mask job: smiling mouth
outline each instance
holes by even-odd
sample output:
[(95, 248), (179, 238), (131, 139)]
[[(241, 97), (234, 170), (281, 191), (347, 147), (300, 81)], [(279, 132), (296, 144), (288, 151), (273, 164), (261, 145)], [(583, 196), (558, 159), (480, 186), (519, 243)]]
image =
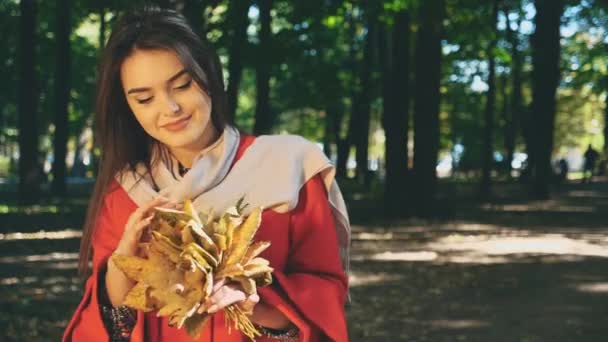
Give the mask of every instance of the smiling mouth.
[(190, 121), (193, 115), (189, 115), (179, 120), (160, 126), (163, 128), (173, 132), (178, 131), (186, 127)]

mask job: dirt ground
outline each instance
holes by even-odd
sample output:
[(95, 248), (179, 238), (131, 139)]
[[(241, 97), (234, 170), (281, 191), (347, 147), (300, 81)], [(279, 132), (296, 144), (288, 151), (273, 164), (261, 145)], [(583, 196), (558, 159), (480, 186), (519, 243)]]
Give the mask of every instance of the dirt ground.
[[(450, 214), (435, 220), (410, 220), (379, 224), (380, 220), (354, 220), (351, 276), (351, 303), (346, 307), (351, 341), (605, 341), (608, 333), (608, 181), (591, 184), (567, 184), (561, 187), (552, 200), (529, 202), (518, 193), (516, 184), (495, 186), (496, 198), (486, 203), (464, 196), (450, 204)], [(50, 203), (39, 207), (17, 207), (0, 203), (0, 328), (4, 335), (2, 341), (57, 341), (81, 296), (82, 286), (76, 272), (79, 227), (84, 199), (65, 204)]]

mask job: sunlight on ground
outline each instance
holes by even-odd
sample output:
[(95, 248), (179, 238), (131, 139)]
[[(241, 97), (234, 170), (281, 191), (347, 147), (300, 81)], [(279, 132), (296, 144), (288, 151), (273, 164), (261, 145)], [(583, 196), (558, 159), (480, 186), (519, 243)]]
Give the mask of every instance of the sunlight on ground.
[(608, 199), (608, 195), (605, 194), (599, 191), (587, 190), (575, 190), (567, 192), (567, 196), (569, 197), (582, 198), (589, 198), (604, 199)]
[(437, 259), (438, 255), (436, 252), (422, 251), (400, 252), (396, 252), (386, 251), (388, 252), (379, 253), (375, 254), (368, 258), (364, 258), (359, 256), (353, 258), (353, 260), (361, 260), (368, 259), (382, 261), (431, 261)]
[(353, 234), (353, 239), (362, 240), (389, 240), (393, 239), (393, 233), (389, 232), (385, 233), (373, 233), (361, 232), (363, 233), (359, 233)]
[[(437, 236), (429, 241), (426, 236), (396, 232), (388, 239), (387, 233), (376, 233), (380, 240), (393, 240), (393, 246), (382, 251), (371, 250), (376, 253), (355, 253), (352, 259), (356, 261), (370, 260), (375, 261), (396, 261), (419, 262), (489, 264), (538, 261), (543, 262), (568, 262), (579, 261), (587, 257), (595, 257), (608, 258), (608, 238), (604, 232), (593, 233), (578, 235), (550, 233), (535, 233), (528, 231), (502, 229), (500, 234), (493, 234), (488, 227), (483, 227), (485, 231), (474, 231), (470, 225), (451, 230), (449, 235), (441, 230), (437, 230), (426, 232)], [(368, 233), (364, 238), (354, 242), (361, 246), (374, 238), (374, 233)], [(452, 233), (459, 230), (476, 232), (477, 234)]]
[(51, 285), (67, 283), (71, 283), (75, 281), (79, 281), (79, 277), (69, 277), (61, 276), (51, 277), (47, 276), (43, 277), (33, 276), (27, 276), (25, 277), (14, 277), (4, 278), (0, 279), (0, 285), (15, 285), (28, 284), (39, 283), (45, 285)]
[(503, 227), (491, 224), (485, 224), (462, 222), (455, 222), (453, 223), (442, 223), (439, 225), (436, 223), (420, 223), (415, 226), (385, 227), (371, 227), (356, 225), (352, 225), (352, 240), (389, 240), (394, 239), (398, 234), (419, 233), (430, 233), (437, 230), (442, 231), (480, 232), (492, 232), (505, 229)]
[(454, 235), (442, 238), (428, 245), (432, 250), (443, 251), (466, 251), (478, 254), (493, 255), (524, 254), (547, 254), (570, 255), (608, 257), (608, 248), (582, 240), (575, 239), (567, 237), (561, 234), (543, 234), (539, 236), (522, 236), (518, 237), (508, 236), (468, 236)]
[(456, 224), (448, 224), (444, 225), (444, 230), (453, 230), (467, 232), (491, 232), (501, 230), (505, 228), (495, 225), (489, 224), (467, 223), (458, 223)]
[(394, 281), (398, 281), (402, 278), (400, 275), (383, 273), (378, 273), (374, 274), (368, 273), (362, 273), (352, 272), (349, 276), (349, 286), (352, 287), (360, 286), (364, 285), (383, 284)]
[(608, 283), (604, 282), (605, 283), (586, 283), (580, 284), (575, 286), (575, 289), (581, 292), (588, 293), (601, 293), (605, 294), (608, 293)]
[(82, 234), (81, 230), (73, 229), (65, 229), (67, 230), (55, 231), (43, 231), (27, 233), (18, 232), (12, 233), (0, 233), (0, 241), (3, 240), (30, 240), (53, 239), (65, 239), (80, 238)]
[(0, 257), (0, 263), (10, 263), (33, 262), (39, 262), (63, 260), (77, 260), (80, 254), (76, 253), (63, 253), (55, 252), (53, 253), (37, 255), (30, 255), (14, 256)]
[(435, 320), (429, 321), (429, 325), (435, 328), (448, 329), (459, 329), (474, 328), (478, 328), (485, 327), (491, 325), (487, 322), (478, 320), (452, 320), (445, 319), (441, 320)]
[(23, 278), (14, 277), (4, 278), (0, 279), (0, 285), (14, 285), (29, 284), (34, 283), (38, 281), (38, 277), (29, 276), (27, 277), (21, 277)]
[(563, 205), (552, 205), (548, 204), (544, 205), (515, 204), (498, 205), (494, 204), (486, 204), (481, 206), (482, 209), (490, 211), (524, 212), (536, 211), (557, 212), (584, 213), (592, 213), (596, 212), (597, 208), (592, 206), (585, 206)]
[(0, 205), (0, 214), (14, 213), (18, 213), (30, 215), (31, 214), (50, 213), (54, 214), (59, 213), (60, 210), (66, 211), (65, 209), (61, 209), (56, 205), (34, 205), (28, 206), (4, 205)]

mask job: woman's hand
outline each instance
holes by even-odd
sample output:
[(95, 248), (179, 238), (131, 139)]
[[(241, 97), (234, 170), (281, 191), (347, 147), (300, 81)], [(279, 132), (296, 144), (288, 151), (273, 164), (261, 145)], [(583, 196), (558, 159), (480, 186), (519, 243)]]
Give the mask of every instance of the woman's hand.
[(161, 206), (170, 208), (174, 208), (177, 204), (171, 204), (167, 198), (163, 197), (158, 197), (141, 207), (140, 207), (133, 212), (128, 219), (122, 236), (115, 251), (117, 253), (123, 255), (132, 256), (137, 254), (138, 246), (145, 228), (149, 225), (153, 217), (153, 208)]
[(275, 308), (265, 303), (261, 302), (258, 293), (248, 296), (238, 282), (226, 283), (224, 278), (214, 285), (212, 294), (204, 304), (199, 308), (198, 313), (206, 313), (213, 314), (235, 303), (244, 313), (248, 315), (252, 323), (261, 326), (272, 329), (281, 330), (287, 330), (294, 326), (287, 318), (287, 317)]
[(248, 296), (239, 284), (235, 282), (231, 283), (226, 283), (226, 279), (222, 279), (215, 284), (211, 295), (198, 311), (200, 313), (206, 312), (212, 314), (217, 312), (233, 304), (237, 304), (244, 313), (250, 315), (252, 314), (254, 308), (260, 299), (257, 293)]
[[(153, 216), (151, 213), (155, 207), (162, 206), (171, 208), (175, 208), (177, 205), (169, 203), (169, 200), (163, 197), (158, 197), (147, 204), (135, 210), (128, 219), (122, 236), (114, 252), (118, 254), (130, 256), (136, 255), (138, 251), (138, 246), (145, 228), (149, 225)], [(127, 277), (114, 263), (111, 258), (108, 261), (105, 279), (106, 290), (108, 298), (114, 307), (120, 306), (129, 290), (135, 285), (135, 282)]]

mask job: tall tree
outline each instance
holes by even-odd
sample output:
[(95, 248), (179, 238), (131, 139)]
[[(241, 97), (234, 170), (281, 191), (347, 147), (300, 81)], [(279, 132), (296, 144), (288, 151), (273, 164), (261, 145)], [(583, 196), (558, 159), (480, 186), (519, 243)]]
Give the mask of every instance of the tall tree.
[(536, 10), (535, 23), (536, 29), (531, 39), (533, 68), (532, 75), (533, 93), (532, 108), (534, 135), (533, 147), (533, 161), (534, 179), (532, 185), (532, 193), (535, 198), (548, 198), (550, 181), (552, 177), (551, 159), (553, 147), (556, 105), (556, 93), (560, 75), (559, 65), (560, 55), (560, 21), (564, 8), (563, 0), (535, 0)]
[[(107, 8), (105, 4), (105, 1), (101, 1), (98, 7), (100, 24), (99, 31), (99, 41), (98, 41), (100, 56), (105, 46), (106, 40), (106, 33), (107, 29), (106, 14)], [(99, 165), (99, 150), (96, 141), (97, 141), (96, 137), (95, 120), (92, 121), (93, 129), (92, 142), (90, 151), (91, 159), (93, 174), (97, 176), (97, 172)]]
[(38, 162), (38, 144), (39, 140), (37, 106), (37, 89), (35, 49), (36, 43), (36, 22), (37, 8), (35, 0), (21, 0), (20, 5), (21, 16), (20, 20), (19, 59), (20, 64), (19, 103), (19, 118), (18, 122), (19, 134), (19, 195), (21, 201), (25, 203), (32, 203), (36, 201), (39, 195), (40, 179), (41, 174)]
[(491, 13), (489, 20), (492, 36), (487, 47), (488, 65), (488, 78), (487, 80), (488, 88), (484, 113), (484, 126), (482, 156), (482, 177), (480, 191), (482, 197), (486, 197), (490, 195), (491, 191), (491, 177), (493, 162), (493, 149), (495, 112), (496, 94), (496, 79), (495, 75), (496, 69), (495, 51), (498, 38), (497, 24), (498, 16), (498, 0), (492, 0)]
[[(336, 173), (339, 178), (347, 178), (347, 164), (354, 133), (355, 108), (357, 107), (356, 87), (350, 86), (351, 99), (350, 114), (346, 133), (343, 138), (340, 134), (340, 129), (342, 121), (342, 115), (333, 116), (333, 125), (335, 132), (335, 137), (337, 152)], [(346, 12), (347, 21), (349, 46), (347, 68), (352, 71), (352, 80), (357, 79), (356, 67), (358, 63), (356, 40), (357, 42), (355, 10), (352, 5)]]
[(231, 40), (229, 50), (229, 66), (228, 64), (229, 77), (227, 89), (228, 105), (229, 115), (233, 118), (235, 117), (238, 101), (239, 86), (242, 78), (243, 60), (243, 52), (247, 39), (248, 16), (249, 4), (248, 0), (232, 2), (229, 11), (230, 14), (228, 18), (232, 28)]
[(509, 84), (510, 79), (507, 74), (503, 74), (499, 79), (501, 81), (502, 97), (502, 108), (501, 113), (504, 123), (504, 146), (505, 152), (504, 167), (507, 177), (511, 178), (512, 164), (515, 148), (516, 130), (514, 126), (513, 113), (511, 109), (511, 102)]
[(259, 0), (259, 14), (261, 26), (259, 34), (258, 59), (256, 67), (256, 106), (254, 130), (253, 130), (256, 135), (269, 133), (272, 129), (274, 118), (270, 104), (270, 76), (271, 66), (268, 59), (271, 41), (271, 16), (272, 0)]
[(429, 0), (421, 2), (419, 12), (419, 26), (416, 37), (415, 68), (414, 111), (414, 178), (412, 197), (416, 200), (418, 214), (425, 215), (430, 213), (436, 192), (436, 167), (438, 156), (439, 134), (439, 120), (441, 65), (441, 39), (443, 31), (442, 25), (445, 9), (445, 0)]
[(356, 148), (356, 159), (357, 171), (356, 176), (359, 182), (369, 185), (368, 157), (369, 143), (370, 120), (371, 116), (372, 84), (371, 82), (374, 51), (377, 22), (377, 10), (372, 6), (367, 6), (366, 16), (367, 26), (367, 33), (365, 37), (364, 57), (362, 62), (359, 66), (359, 86), (356, 92), (356, 97), (353, 101), (354, 107), (354, 117), (351, 119), (353, 123), (353, 141)]
[[(510, 72), (512, 84), (511, 87), (510, 98), (507, 98), (507, 94), (506, 90), (503, 92), (505, 105), (505, 115), (507, 124), (505, 136), (506, 161), (505, 162), (507, 167), (508, 175), (511, 175), (512, 163), (514, 156), (515, 146), (520, 128), (523, 109), (522, 100), (522, 66), (523, 62), (520, 53), (517, 32), (511, 25), (510, 14), (511, 12), (506, 1), (503, 10), (506, 20), (506, 39), (511, 49), (511, 59)], [(521, 23), (521, 15), (518, 15), (516, 26), (518, 31)], [(505, 78), (504, 90), (508, 88)], [(520, 7), (519, 1), (516, 1), (518, 10)]]
[(100, 24), (99, 31), (99, 47), (101, 51), (104, 48), (106, 40), (106, 36), (107, 24), (105, 16), (106, 16), (106, 7), (104, 3), (105, 2), (100, 2), (99, 7), (98, 6)]
[(67, 172), (66, 162), (68, 133), (68, 107), (70, 92), (70, 63), (71, 58), (70, 47), (70, 35), (71, 23), (70, 12), (71, 8), (70, 4), (70, 0), (58, 1), (56, 7), (56, 39), (57, 43), (56, 52), (55, 85), (55, 116), (54, 123), (55, 127), (53, 143), (54, 155), (52, 167), (53, 181), (52, 183), (53, 193), (58, 196), (64, 196), (66, 193), (66, 180)]
[(388, 215), (393, 216), (403, 213), (406, 196), (406, 185), (408, 170), (407, 166), (408, 160), (408, 150), (410, 83), (410, 15), (408, 9), (401, 9), (394, 16), (394, 26), (392, 32), (383, 25), (383, 32), (379, 35), (383, 43), (380, 49), (382, 57), (383, 99), (383, 115), (382, 120), (386, 138), (385, 143), (385, 159), (386, 167), (385, 190), (385, 207)]
[[(603, 150), (604, 158), (608, 160), (608, 76), (604, 76), (601, 81), (603, 89), (605, 90), (606, 94), (604, 98), (604, 124), (603, 131), (604, 143)], [(607, 170), (602, 170), (602, 172), (606, 171)]]

